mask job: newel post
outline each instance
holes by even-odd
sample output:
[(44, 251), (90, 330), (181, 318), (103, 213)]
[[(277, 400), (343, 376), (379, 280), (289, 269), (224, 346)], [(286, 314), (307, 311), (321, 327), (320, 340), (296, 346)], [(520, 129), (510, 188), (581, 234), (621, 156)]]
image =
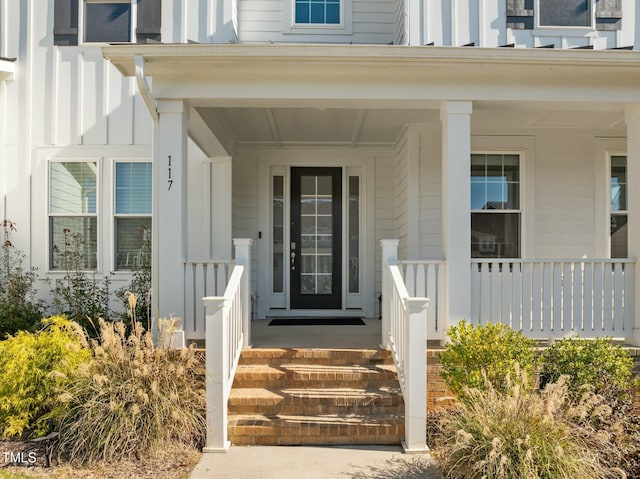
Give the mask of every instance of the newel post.
[(206, 361), (205, 365), (207, 373), (206, 378), (206, 423), (207, 427), (206, 442), (203, 452), (227, 452), (230, 446), (228, 439), (227, 426), (228, 422), (227, 413), (226, 382), (228, 381), (227, 372), (229, 368), (228, 360), (227, 322), (224, 317), (224, 297), (207, 297), (203, 299), (206, 310)]
[(392, 283), (387, 270), (386, 264), (393, 265), (397, 264), (397, 260), (399, 241), (398, 239), (381, 239), (382, 257), (382, 262), (381, 266), (382, 272), (382, 290), (381, 313), (382, 324), (381, 325), (381, 348), (390, 349), (390, 320), (392, 289)]
[(405, 402), (405, 439), (402, 445), (405, 453), (421, 453), (428, 450), (426, 442), (426, 391), (427, 381), (426, 352), (427, 308), (430, 300), (426, 298), (407, 298), (406, 302), (409, 319), (407, 340), (408, 354), (408, 360), (406, 365)]
[(251, 309), (252, 305), (251, 298), (251, 247), (253, 240), (248, 238), (234, 238), (233, 240), (235, 251), (235, 260), (236, 264), (245, 266), (245, 270), (242, 277), (241, 288), (242, 313), (243, 343), (243, 347), (251, 347)]

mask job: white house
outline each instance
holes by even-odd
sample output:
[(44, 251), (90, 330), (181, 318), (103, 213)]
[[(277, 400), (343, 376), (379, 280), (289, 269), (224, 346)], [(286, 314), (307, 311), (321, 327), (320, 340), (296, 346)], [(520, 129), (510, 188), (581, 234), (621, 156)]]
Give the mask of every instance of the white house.
[(245, 238), (236, 267), (251, 258), (235, 282), (250, 281), (241, 296), (246, 335), (250, 308), (254, 320), (283, 315), (382, 318), (382, 331), (390, 332), (406, 297), (428, 298), (428, 339), (443, 339), (446, 326), (466, 317), (474, 322), (503, 321), (533, 337), (610, 335), (640, 345), (640, 190), (626, 186), (640, 183), (640, 8), (634, 0), (289, 0), (5, 0), (0, 3), (0, 163), (3, 216), (20, 223), (16, 242), (40, 271), (53, 278), (60, 274), (56, 260), (64, 227), (81, 233), (87, 238), (86, 266), (125, 283), (146, 230), (152, 230), (154, 312), (184, 317), (186, 338), (205, 338), (203, 296), (221, 296), (231, 281), (232, 238)]

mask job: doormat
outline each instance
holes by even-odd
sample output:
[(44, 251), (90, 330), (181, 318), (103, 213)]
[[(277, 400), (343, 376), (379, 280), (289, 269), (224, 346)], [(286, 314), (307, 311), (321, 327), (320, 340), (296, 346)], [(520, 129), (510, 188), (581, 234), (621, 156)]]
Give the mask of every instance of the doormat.
[(322, 318), (314, 317), (312, 318), (277, 318), (270, 321), (269, 326), (320, 326), (361, 325), (365, 325), (361, 318), (346, 318), (334, 317)]

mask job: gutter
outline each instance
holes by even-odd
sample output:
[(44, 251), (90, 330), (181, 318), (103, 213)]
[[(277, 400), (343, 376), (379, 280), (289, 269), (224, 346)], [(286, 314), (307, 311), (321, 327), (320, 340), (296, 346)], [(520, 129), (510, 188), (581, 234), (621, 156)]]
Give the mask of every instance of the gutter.
[(150, 90), (145, 73), (145, 61), (143, 56), (138, 53), (135, 57), (135, 73), (138, 89), (147, 108), (153, 120), (158, 120), (157, 103)]

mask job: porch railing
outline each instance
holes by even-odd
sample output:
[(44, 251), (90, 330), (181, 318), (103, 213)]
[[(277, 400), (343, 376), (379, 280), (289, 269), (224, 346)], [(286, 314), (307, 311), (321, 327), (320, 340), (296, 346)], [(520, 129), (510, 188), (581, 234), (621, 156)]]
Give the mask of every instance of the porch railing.
[(406, 452), (426, 451), (426, 381), (427, 377), (426, 364), (426, 315), (429, 299), (422, 297), (411, 297), (408, 292), (397, 259), (397, 240), (382, 240), (383, 259), (383, 290), (382, 294), (383, 312), (383, 323), (382, 327), (383, 343), (391, 349), (399, 379), (405, 404), (405, 439), (402, 445)]
[(616, 338), (629, 338), (633, 335), (634, 312), (634, 286), (636, 261), (631, 259), (541, 259), (477, 260), (473, 259), (471, 278), (472, 320), (476, 325), (491, 322), (504, 323), (530, 337), (540, 339), (563, 337), (577, 334), (582, 337), (610, 336)]
[(236, 262), (222, 296), (206, 297), (202, 300), (206, 309), (206, 412), (207, 432), (205, 452), (226, 452), (230, 445), (228, 438), (228, 424), (227, 405), (235, 373), (243, 346), (249, 346), (250, 340), (250, 271), (251, 265), (250, 256), (251, 240), (247, 239), (233, 240), (236, 248)]
[(218, 297), (223, 296), (235, 264), (234, 260), (204, 260), (200, 261), (190, 260), (185, 262), (184, 273), (184, 296), (185, 300), (184, 311), (184, 328), (186, 338), (202, 339), (205, 335), (205, 307), (202, 302), (203, 297)]
[(410, 297), (420, 297), (429, 298), (430, 303), (426, 312), (427, 324), (427, 336), (430, 340), (434, 339), (441, 340), (445, 338), (447, 325), (445, 309), (446, 265), (444, 260), (399, 260), (398, 264), (405, 286)]

